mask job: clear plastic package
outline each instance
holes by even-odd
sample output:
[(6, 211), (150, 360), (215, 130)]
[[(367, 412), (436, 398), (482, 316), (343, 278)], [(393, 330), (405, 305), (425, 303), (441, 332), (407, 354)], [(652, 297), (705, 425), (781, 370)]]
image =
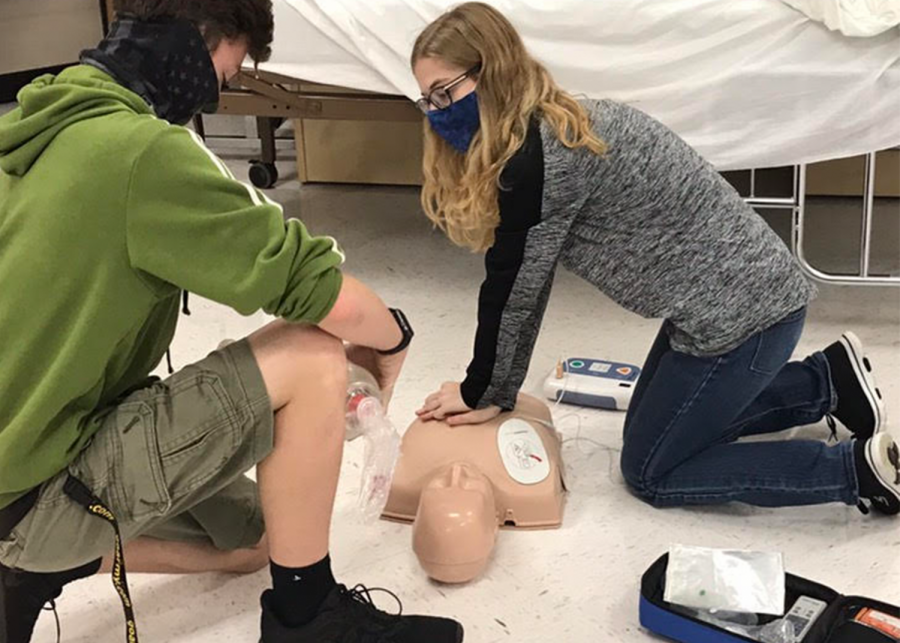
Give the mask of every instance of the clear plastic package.
[(676, 545), (670, 548), (664, 600), (670, 603), (699, 609), (764, 614), (780, 616), (784, 614), (785, 594), (785, 574), (781, 553), (713, 549)]
[(676, 611), (728, 631), (762, 643), (800, 643), (801, 639), (796, 636), (794, 625), (786, 617), (760, 625), (756, 614), (751, 613), (703, 610), (678, 606)]

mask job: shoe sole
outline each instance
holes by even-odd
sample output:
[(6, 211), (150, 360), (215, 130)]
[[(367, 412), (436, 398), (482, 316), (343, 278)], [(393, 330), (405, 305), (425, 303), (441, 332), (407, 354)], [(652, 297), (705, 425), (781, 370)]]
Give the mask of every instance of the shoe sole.
[(891, 450), (897, 448), (892, 436), (885, 431), (867, 441), (865, 452), (867, 463), (880, 484), (894, 497), (896, 503), (900, 505), (900, 482), (897, 478), (898, 473), (891, 459)]
[[(457, 638), (456, 643), (463, 643), (464, 637), (464, 630), (462, 626), (459, 626), (457, 633)], [(261, 638), (258, 643), (265, 643), (265, 641)]]
[[(458, 624), (456, 643), (463, 643), (464, 639), (464, 629), (462, 625)], [(266, 643), (261, 637), (258, 643)], [(2, 606), (0, 606), (0, 609), (2, 609)]]
[(879, 434), (886, 421), (886, 409), (872, 371), (871, 363), (865, 353), (860, 339), (852, 332), (848, 331), (841, 336), (841, 343), (846, 351), (855, 374), (869, 403), (875, 418), (873, 437)]

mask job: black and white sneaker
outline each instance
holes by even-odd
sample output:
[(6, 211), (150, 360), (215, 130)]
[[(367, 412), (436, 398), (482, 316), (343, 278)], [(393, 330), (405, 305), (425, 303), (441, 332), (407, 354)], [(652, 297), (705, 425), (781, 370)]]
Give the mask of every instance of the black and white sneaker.
[(837, 397), (837, 407), (832, 414), (837, 419), (860, 440), (866, 440), (879, 433), (886, 420), (886, 410), (882, 395), (876, 384), (870, 360), (865, 354), (859, 338), (850, 331), (844, 333), (839, 341), (832, 344), (823, 351), (830, 366), (831, 378)]
[[(860, 497), (869, 501), (873, 509), (880, 513), (891, 516), (900, 514), (900, 448), (889, 433), (883, 432), (864, 442), (858, 440), (854, 445), (854, 450)], [(868, 514), (868, 509), (860, 501), (860, 510)]]
[(349, 590), (344, 585), (337, 585), (327, 597), (315, 618), (309, 623), (297, 628), (289, 628), (282, 625), (269, 604), (270, 589), (262, 594), (262, 634), (261, 643), (462, 643), (464, 634), (462, 626), (454, 620), (436, 617), (391, 615), (376, 608), (371, 598), (371, 592), (387, 590), (370, 590), (361, 585)]

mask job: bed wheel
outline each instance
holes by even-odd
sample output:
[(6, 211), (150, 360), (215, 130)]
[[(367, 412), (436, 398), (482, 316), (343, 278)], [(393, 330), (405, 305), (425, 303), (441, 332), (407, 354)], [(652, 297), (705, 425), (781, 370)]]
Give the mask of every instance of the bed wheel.
[(249, 173), (250, 179), (254, 186), (261, 189), (268, 189), (273, 187), (279, 178), (277, 169), (275, 165), (271, 163), (267, 163), (259, 161), (251, 161), (251, 165)]

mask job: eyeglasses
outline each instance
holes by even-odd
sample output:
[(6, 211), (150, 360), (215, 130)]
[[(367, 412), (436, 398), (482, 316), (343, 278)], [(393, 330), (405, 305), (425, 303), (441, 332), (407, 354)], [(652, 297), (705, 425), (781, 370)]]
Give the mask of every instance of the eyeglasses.
[(433, 89), (426, 95), (416, 101), (416, 105), (423, 113), (428, 114), (432, 107), (439, 110), (446, 109), (452, 105), (454, 101), (450, 92), (465, 80), (480, 71), (481, 67), (480, 64), (473, 67), (458, 77), (450, 81), (444, 85)]

